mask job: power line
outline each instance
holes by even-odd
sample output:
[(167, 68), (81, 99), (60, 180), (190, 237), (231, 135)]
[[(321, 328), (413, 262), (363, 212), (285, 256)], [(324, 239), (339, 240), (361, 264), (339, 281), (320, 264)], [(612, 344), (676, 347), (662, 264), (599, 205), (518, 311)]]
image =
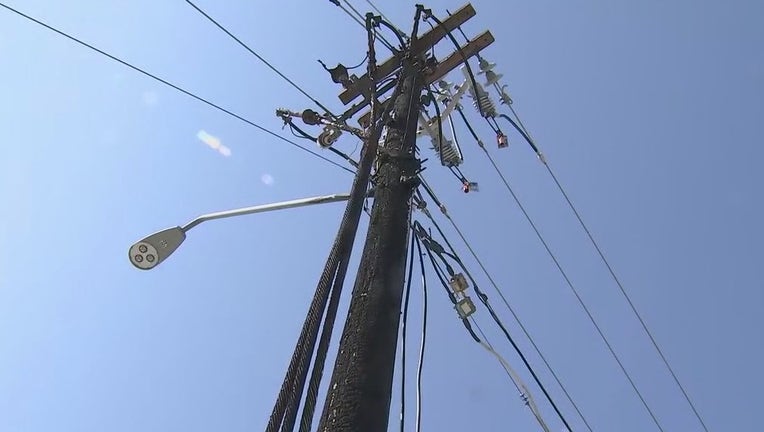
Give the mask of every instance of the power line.
[[(347, 15), (354, 21), (365, 29), (365, 25), (364, 23), (365, 17), (346, 0), (344, 0), (347, 5), (352, 9), (355, 15), (346, 7), (341, 4), (339, 0), (330, 0), (331, 3), (338, 7)], [(395, 47), (377, 31), (375, 30), (376, 36), (380, 38), (380, 42), (387, 48), (392, 52), (396, 52)]]
[(331, 164), (351, 173), (355, 172), (346, 167), (292, 141), (254, 122), (174, 84), (123, 60), (73, 36), (46, 23), (11, 7), (1, 2), (0, 6), (28, 20), (60, 35), (108, 58), (123, 65), (197, 100), (245, 123), (256, 128), (297, 148)]
[(203, 10), (190, 0), (184, 0), (208, 20), (253, 55), (296, 89), (328, 114), (335, 118), (336, 117), (330, 110), (309, 94), (293, 81), (286, 76), (269, 62), (256, 52)]
[(537, 375), (527, 359), (509, 333), (506, 327), (498, 316), (488, 300), (488, 296), (481, 290), (476, 281), (459, 257), (456, 251), (434, 221), (433, 223), (450, 250), (450, 254), (429, 235), (422, 229), (420, 235), (425, 236), (426, 240), (424, 243), (427, 249), (436, 254), (443, 262), (450, 276), (454, 278), (454, 274), (453, 268), (449, 265), (444, 256), (447, 255), (457, 263), (467, 276), (472, 283), (475, 291), (481, 301), (488, 311), (493, 321), (497, 324), (508, 341), (512, 346), (554, 410), (562, 422), (569, 431), (572, 429), (566, 419)]
[(401, 324), (401, 371), (400, 414), (399, 418), (400, 422), (400, 432), (405, 432), (405, 420), (406, 372), (407, 333), (408, 315), (411, 289), (413, 278), (413, 270), (414, 264), (416, 236), (412, 232), (409, 250), (409, 254), (408, 275), (406, 283), (405, 294)]
[[(420, 176), (425, 190), (439, 208), (441, 212), (449, 222), (489, 281), (490, 283), (505, 305), (539, 357), (550, 372), (552, 376), (589, 431), (593, 431), (588, 421), (549, 362), (536, 343), (534, 339), (520, 319), (514, 308), (510, 304), (495, 280), (462, 231), (450, 215), (446, 206), (437, 197), (432, 189), (427, 183), (423, 176)], [(429, 211), (423, 212), (433, 224), (448, 244), (448, 241), (432, 215)]]
[[(444, 289), (448, 294), (452, 302), (456, 307), (456, 300), (446, 281), (446, 272), (453, 278), (455, 274), (453, 269), (444, 256), (448, 256), (458, 264), (473, 284), (475, 292), (488, 311), (494, 321), (500, 328), (521, 359), (528, 370), (567, 429), (572, 430), (530, 365), (525, 357), (489, 303), (488, 299), (445, 237), (443, 239), (449, 247), (451, 253), (445, 251), (442, 246), (429, 235), (417, 222), (417, 230), (422, 239), (435, 272)], [(545, 432), (550, 432), (539, 411), (532, 396), (520, 377), (503, 357), (495, 351), (486, 336), (473, 317), (467, 318), (462, 317), (462, 320), (475, 341), (497, 358), (505, 372), (519, 393), (525, 404), (530, 409)], [(446, 267), (445, 272), (432, 256), (437, 255)], [(481, 337), (477, 337), (471, 327), (470, 322), (474, 325)]]
[(535, 223), (530, 216), (496, 163), (479, 138), (475, 135), (474, 137), (483, 151), (514, 201), (518, 206), (562, 276), (566, 283), (573, 293), (579, 304), (586, 314), (613, 357), (657, 427), (662, 431), (664, 430), (657, 418), (641, 393), (612, 346), (583, 300), (578, 291), (562, 267), (557, 258), (538, 229)]
[(710, 431), (709, 430), (692, 400), (677, 376), (656, 340), (626, 290), (616, 273), (578, 211), (546, 160), (538, 148), (524, 124), (515, 110), (512, 104), (509, 104), (509, 108), (517, 121), (516, 125), (509, 117), (502, 115), (506, 119), (519, 131), (537, 154), (559, 190), (577, 219), (601, 259), (644, 330), (661, 359), (692, 410), (695, 416), (706, 432)]
[(496, 351), (488, 340), (482, 329), (473, 317), (472, 322), (475, 327), (482, 338), (480, 345), (495, 357), (499, 362), (513, 383), (520, 394), (525, 405), (528, 406), (534, 416), (542, 428), (546, 432), (550, 432), (549, 428), (542, 416), (530, 392), (520, 377), (505, 358)]
[(419, 354), (417, 368), (416, 395), (416, 427), (415, 432), (420, 432), (421, 428), (422, 393), (422, 375), (425, 351), (427, 330), (428, 303), (427, 281), (423, 257), (421, 247), (421, 243), (418, 237), (414, 236), (416, 240), (417, 252), (419, 256), (423, 293), (423, 308), (422, 329)]

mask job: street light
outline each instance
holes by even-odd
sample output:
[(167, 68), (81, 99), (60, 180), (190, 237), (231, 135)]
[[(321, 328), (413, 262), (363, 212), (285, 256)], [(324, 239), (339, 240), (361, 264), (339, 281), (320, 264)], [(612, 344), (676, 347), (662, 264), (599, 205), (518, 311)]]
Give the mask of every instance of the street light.
[(150, 270), (157, 266), (169, 256), (182, 244), (186, 237), (186, 233), (203, 222), (211, 220), (264, 212), (349, 200), (350, 194), (334, 194), (254, 206), (202, 215), (184, 225), (168, 228), (150, 235), (132, 245), (129, 249), (129, 260), (137, 268), (143, 270)]

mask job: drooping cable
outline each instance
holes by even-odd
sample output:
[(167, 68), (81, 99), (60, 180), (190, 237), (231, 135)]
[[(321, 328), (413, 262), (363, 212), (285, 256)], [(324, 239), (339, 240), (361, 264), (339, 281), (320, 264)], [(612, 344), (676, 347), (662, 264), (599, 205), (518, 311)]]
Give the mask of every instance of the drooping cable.
[[(359, 12), (348, 0), (343, 0), (347, 7), (341, 5), (340, 1), (330, 0), (333, 4), (339, 7), (349, 16), (355, 21), (365, 28), (366, 27), (364, 23), (365, 19), (366, 19), (364, 15)], [(381, 43), (392, 52), (398, 51), (395, 48), (385, 37), (375, 30), (375, 36), (378, 37)], [(349, 12), (348, 7), (350, 10)]]
[(539, 410), (532, 395), (517, 372), (511, 366), (507, 360), (496, 351), (488, 340), (482, 329), (473, 316), (471, 319), (473, 325), (477, 330), (482, 339), (480, 345), (497, 359), (504, 370), (518, 391), (524, 404), (528, 407), (541, 427), (546, 432), (551, 432)]
[(330, 110), (309, 94), (293, 81), (276, 68), (268, 61), (232, 33), (225, 27), (190, 0), (185, 0), (188, 4), (232, 39), (263, 63), (278, 75), (328, 114), (335, 118), (337, 118)]
[(593, 326), (619, 367), (646, 410), (659, 430), (664, 431), (660, 423), (644, 397), (613, 347), (576, 288), (561, 265), (558, 259), (539, 230), (537, 226), (517, 196), (513, 189), (493, 158), (480, 140), (476, 138), (476, 140), (512, 198), (529, 224), (557, 268), (559, 272), (589, 319)]
[[(500, 329), (517, 354), (552, 407), (562, 422), (570, 432), (572, 429), (564, 416), (540, 379), (502, 321), (497, 314), (488, 300), (488, 296), (483, 292), (467, 268), (458, 257), (458, 253), (453, 248), (444, 236), (440, 235), (449, 247), (450, 251), (450, 255), (463, 271), (472, 284), (476, 294), (488, 311), (490, 316)], [(439, 253), (431, 248), (434, 244), (442, 249), (430, 236), (429, 243), (425, 242), (426, 249), (429, 249), (444, 262), (450, 276), (454, 277), (454, 271), (446, 260), (443, 253)]]
[(26, 19), (74, 42), (146, 76), (194, 99), (220, 111), (261, 131), (266, 133), (318, 158), (350, 173), (354, 173), (354, 171), (301, 145), (270, 130), (217, 104), (214, 103), (149, 72), (117, 57), (46, 23), (9, 6), (0, 2), (0, 6)]
[(407, 332), (408, 316), (411, 288), (413, 277), (414, 258), (416, 253), (415, 248), (416, 235), (411, 235), (411, 243), (409, 249), (409, 260), (404, 298), (403, 312), (401, 322), (401, 374), (400, 409), (399, 419), (400, 423), (400, 431), (404, 432), (405, 428), (406, 396), (406, 369), (407, 363), (406, 359), (407, 345)]
[[(292, 134), (299, 138), (307, 139), (313, 142), (317, 142), (317, 137), (312, 136), (300, 128), (291, 121), (289, 120), (287, 124), (292, 132)], [(344, 159), (354, 167), (358, 169), (358, 163), (347, 154), (337, 149), (332, 146), (326, 148), (331, 152)]]
[(509, 121), (512, 126), (519, 132), (537, 155), (539, 159), (543, 164), (561, 193), (607, 269), (611, 276), (650, 340), (653, 346), (689, 405), (698, 421), (706, 432), (710, 431), (709, 430), (692, 400), (682, 384), (643, 318), (639, 312), (615, 271), (575, 206), (533, 139), (511, 103), (509, 107), (517, 122), (516, 124), (510, 117), (503, 114), (499, 116)]
[[(532, 412), (534, 416), (545, 431), (550, 432), (529, 391), (519, 376), (502, 356), (495, 351), (484, 333), (472, 316), (470, 319), (462, 318), (468, 331), (475, 341), (497, 357), (503, 369), (521, 396), (524, 403)], [(453, 275), (453, 269), (447, 261), (443, 260), (443, 254), (447, 255), (459, 263), (459, 258), (452, 254), (447, 252), (430, 237), (428, 237), (421, 225), (417, 222), (415, 231), (421, 232), (419, 236), (425, 236), (424, 240), (417, 240), (423, 242), (434, 271), (444, 289), (448, 294), (453, 304), (456, 305), (456, 300), (446, 281), (445, 272), (433, 257), (437, 256), (441, 259), (449, 274)], [(505, 330), (496, 316), (491, 310), (486, 297), (472, 279), (476, 292), (492, 315), (493, 319)], [(479, 337), (474, 333), (473, 326), (478, 330)], [(468, 272), (462, 264), (463, 271)], [(567, 426), (563, 417), (562, 422)]]
[(422, 283), (422, 329), (417, 367), (416, 394), (416, 425), (415, 432), (420, 432), (421, 428), (422, 396), (422, 375), (425, 353), (427, 330), (428, 304), (428, 292), (426, 275), (420, 239), (414, 234), (416, 242), (418, 258), (419, 259)]
[[(463, 63), (467, 70), (468, 75), (470, 79), (473, 90), (474, 89), (476, 96), (478, 87), (476, 79), (468, 60), (469, 59), (464, 52), (461, 46), (448, 28), (444, 25), (442, 21), (432, 14), (431, 10), (425, 10), (425, 20), (431, 19), (446, 32), (446, 34), (463, 60)], [(481, 116), (483, 117), (487, 117), (481, 104), (476, 104)]]
[(365, 1), (385, 20), (385, 21), (389, 23), (392, 29), (400, 36), (404, 39), (408, 38), (408, 35), (404, 32), (392, 24), (392, 21), (387, 18), (384, 13), (383, 14), (372, 1), (368, 0)]
[[(588, 421), (551, 365), (532, 337), (514, 309), (508, 301), (506, 297), (489, 271), (464, 234), (451, 216), (446, 206), (439, 199), (427, 182), (424, 176), (420, 176), (424, 190), (436, 205), (458, 235), (479, 267), (503, 302), (539, 357), (549, 371), (553, 378), (590, 432), (593, 431)], [(455, 250), (435, 219), (429, 211), (424, 212), (451, 250)]]
[(443, 129), (442, 124), (441, 111), (438, 103), (434, 96), (432, 91), (431, 86), (426, 86), (426, 90), (428, 94), (428, 98), (433, 102), (434, 107), (436, 116), (436, 120), (438, 128), (438, 145), (437, 152), (438, 152), (441, 165), (445, 165), (443, 157)]
[[(424, 250), (433, 269), (437, 278), (453, 305), (457, 304), (456, 298), (449, 288), (444, 273), (435, 259), (434, 255), (430, 249), (425, 245)], [(460, 319), (468, 333), (477, 343), (480, 339), (472, 328), (470, 321), (465, 318)]]

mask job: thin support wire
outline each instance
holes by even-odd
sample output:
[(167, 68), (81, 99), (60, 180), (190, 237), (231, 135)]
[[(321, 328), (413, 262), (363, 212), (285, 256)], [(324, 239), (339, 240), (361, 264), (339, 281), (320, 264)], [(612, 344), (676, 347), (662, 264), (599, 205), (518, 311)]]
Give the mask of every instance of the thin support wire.
[(92, 45), (29, 15), (0, 2), (0, 6), (24, 18), (49, 30), (74, 42), (146, 76), (171, 88), (192, 98), (266, 133), (318, 158), (350, 173), (354, 175), (354, 171), (313, 151), (258, 124), (219, 105), (208, 100), (151, 73)]
[(336, 119), (337, 117), (330, 110), (309, 94), (293, 81), (276, 68), (270, 63), (245, 43), (238, 38), (225, 27), (190, 0), (184, 0), (193, 8), (227, 35), (268, 67), (283, 79), (291, 85), (329, 115)]
[(515, 370), (511, 366), (507, 360), (496, 351), (488, 340), (482, 329), (474, 318), (471, 318), (472, 324), (474, 325), (482, 339), (480, 345), (495, 357), (501, 365), (519, 393), (525, 405), (528, 406), (534, 416), (542, 428), (546, 432), (551, 432), (543, 418), (529, 390)]
[(514, 200), (529, 223), (549, 255), (568, 286), (576, 298), (579, 304), (586, 314), (598, 333), (636, 394), (658, 429), (663, 432), (664, 430), (657, 418), (636, 385), (634, 381), (600, 327), (582, 298), (546, 241), (529, 215), (505, 177), (485, 147), (481, 147)]
[[(537, 354), (551, 374), (554, 379), (589, 431), (594, 432), (588, 421), (549, 362), (536, 343), (514, 309), (511, 305), (493, 277), (464, 234), (441, 201), (434, 195), (434, 192), (427, 183), (423, 176), (420, 176), (426, 191), (431, 197), (462, 241), (503, 302)], [(431, 214), (427, 217), (434, 222), (434, 219)]]
[(546, 160), (542, 155), (530, 133), (523, 123), (511, 103), (509, 107), (525, 137), (536, 152), (575, 216), (601, 259), (644, 330), (661, 359), (692, 410), (695, 416), (706, 432), (710, 432), (695, 405), (674, 371), (669, 362), (646, 323), (642, 317), (610, 263), (581, 216)]

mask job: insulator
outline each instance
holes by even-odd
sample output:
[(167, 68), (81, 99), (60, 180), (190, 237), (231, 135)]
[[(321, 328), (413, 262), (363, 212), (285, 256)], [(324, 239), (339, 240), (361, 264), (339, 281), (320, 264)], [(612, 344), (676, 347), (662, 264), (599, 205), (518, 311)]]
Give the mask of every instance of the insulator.
[(494, 103), (491, 99), (489, 94), (484, 90), (478, 86), (477, 97), (475, 97), (475, 92), (471, 92), (473, 96), (473, 106), (479, 111), (477, 112), (482, 112), (482, 116), (486, 118), (492, 118), (497, 116), (496, 108)]
[(462, 160), (461, 154), (460, 154), (453, 141), (444, 138), (441, 144), (443, 148), (439, 150), (439, 144), (437, 139), (433, 138), (432, 142), (435, 152), (437, 153), (441, 150), (442, 154), (441, 158), (444, 164), (449, 167), (457, 166), (461, 164)]
[(487, 71), (485, 72), (486, 84), (487, 86), (491, 86), (499, 82), (500, 80), (503, 76), (503, 74), (496, 74), (495, 72), (491, 71)]
[(483, 72), (484, 72), (492, 70), (496, 65), (495, 63), (491, 63), (484, 59), (484, 58), (480, 57), (479, 60), (479, 67), (482, 73)]
[(472, 78), (469, 74), (469, 72), (464, 65), (461, 69), (467, 79), (467, 83), (470, 87), (470, 94), (473, 99), (473, 105), (481, 114), (484, 118), (492, 118), (497, 116), (496, 108), (487, 91), (483, 89), (480, 83), (474, 82), (473, 86)]

